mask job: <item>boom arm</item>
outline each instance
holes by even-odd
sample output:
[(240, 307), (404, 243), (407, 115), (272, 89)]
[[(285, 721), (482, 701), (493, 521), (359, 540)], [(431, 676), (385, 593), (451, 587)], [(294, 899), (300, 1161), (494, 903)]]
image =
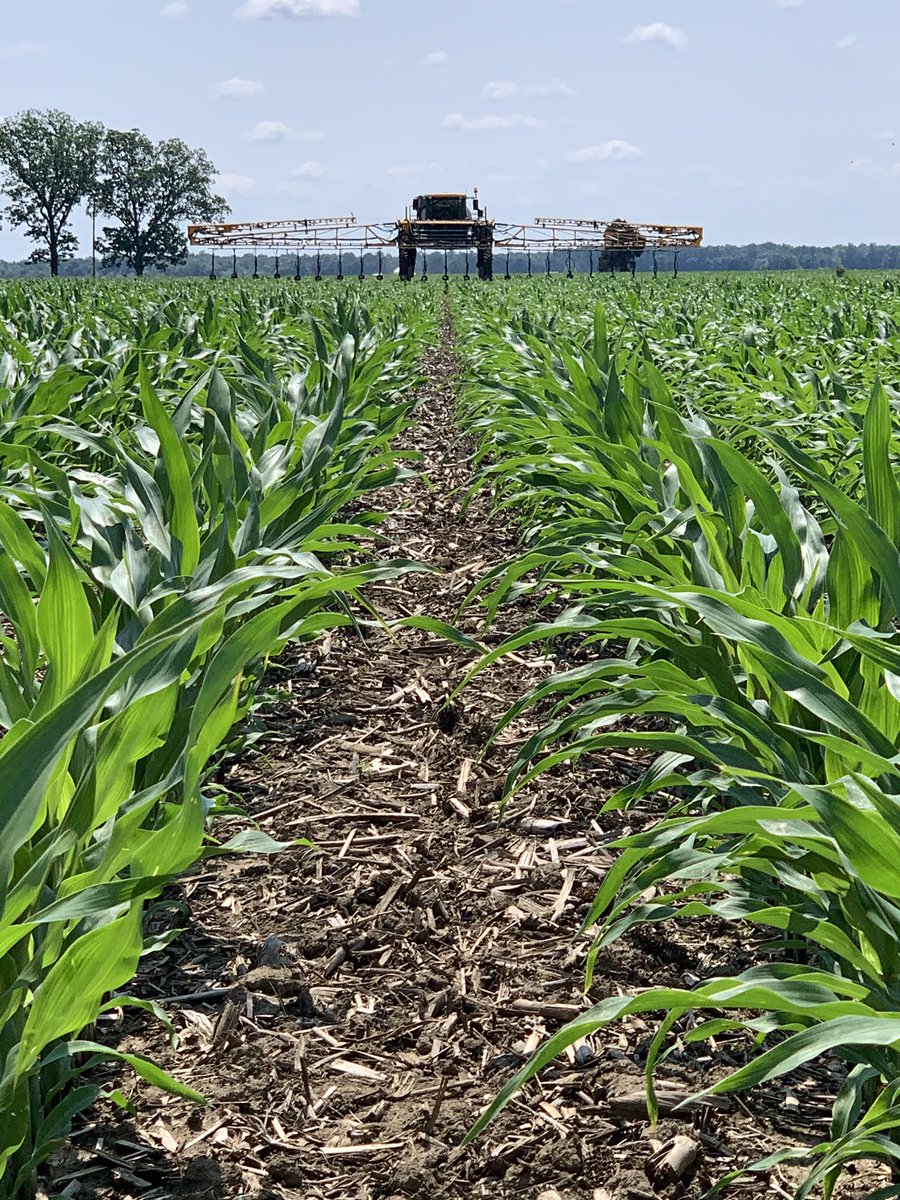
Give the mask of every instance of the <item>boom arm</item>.
[[(261, 247), (298, 250), (323, 248), (346, 249), (386, 248), (397, 244), (399, 223), (360, 225), (351, 217), (302, 218), (274, 221), (199, 224), (189, 226), (188, 235), (191, 245), (213, 247)], [(533, 225), (495, 224), (494, 229), (494, 246), (507, 249), (557, 249), (602, 248), (614, 250), (676, 249), (700, 246), (703, 234), (701, 227), (584, 219), (538, 217)]]
[(215, 247), (261, 247), (298, 250), (323, 248), (352, 249), (385, 247), (395, 243), (396, 237), (396, 225), (359, 225), (354, 215), (345, 217), (303, 218), (274, 221), (199, 224), (188, 226), (188, 238), (191, 245)]
[(533, 225), (497, 225), (496, 245), (504, 248), (517, 249), (566, 249), (593, 248), (642, 251), (647, 248), (666, 249), (678, 249), (701, 246), (703, 234), (702, 227), (627, 222), (621, 219), (607, 220), (537, 217)]

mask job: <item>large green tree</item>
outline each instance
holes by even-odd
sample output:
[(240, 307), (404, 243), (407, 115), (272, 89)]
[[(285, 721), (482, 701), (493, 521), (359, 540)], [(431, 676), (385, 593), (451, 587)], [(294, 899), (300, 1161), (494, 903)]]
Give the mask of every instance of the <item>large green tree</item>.
[(98, 192), (98, 208), (118, 224), (103, 227), (103, 239), (98, 243), (106, 265), (128, 264), (139, 277), (152, 265), (174, 265), (183, 261), (187, 253), (187, 240), (183, 222), (215, 220), (230, 211), (224, 199), (213, 191), (215, 168), (203, 150), (193, 150), (178, 138), (154, 142), (138, 130), (110, 131), (106, 135), (100, 157)]
[(78, 244), (70, 226), (72, 211), (86, 198), (92, 195), (95, 181), (98, 150), (103, 136), (103, 126), (94, 122), (79, 122), (60, 110), (39, 111), (30, 109), (0, 122), (0, 188), (10, 200), (4, 210), (12, 225), (23, 228), (26, 237), (39, 244), (29, 258), (35, 262), (49, 261), (52, 276), (58, 274), (60, 262), (71, 257)]

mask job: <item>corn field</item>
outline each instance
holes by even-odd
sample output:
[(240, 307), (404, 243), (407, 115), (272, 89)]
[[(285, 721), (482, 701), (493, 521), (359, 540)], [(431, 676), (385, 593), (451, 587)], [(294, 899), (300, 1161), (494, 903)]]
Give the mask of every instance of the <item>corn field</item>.
[[(95, 1101), (125, 1099), (99, 1079), (98, 1064), (118, 1060), (148, 1084), (197, 1103), (197, 1091), (145, 1057), (110, 1048), (94, 1030), (102, 1014), (131, 1006), (165, 1022), (168, 1014), (127, 988), (158, 942), (144, 928), (145, 905), (200, 861), (227, 855), (280, 853), (285, 844), (252, 827), (221, 841), (216, 821), (231, 805), (216, 769), (247, 751), (246, 724), (268, 662), (288, 645), (342, 627), (359, 636), (379, 622), (377, 588), (425, 567), (379, 550), (383, 496), (416, 472), (416, 455), (401, 443), (420, 417), (423, 354), (452, 327), (459, 364), (457, 421), (474, 445), (465, 503), (483, 498), (516, 529), (517, 550), (483, 572), (459, 611), (480, 618), (478, 642), (425, 613), (399, 623), (467, 648), (467, 673), (452, 699), (461, 705), (481, 674), (527, 647), (579, 650), (577, 665), (548, 673), (496, 716), (485, 754), (525, 716), (534, 722), (505, 777), (497, 815), (541, 778), (591, 772), (612, 751), (626, 753), (639, 770), (595, 804), (632, 831), (609, 841), (616, 858), (580, 917), (588, 1007), (545, 1040), (495, 1094), (469, 1132), (469, 1146), (565, 1050), (639, 1013), (657, 1022), (645, 1063), (649, 1121), (656, 1120), (654, 1076), (673, 1047), (715, 1039), (750, 1047), (743, 1065), (709, 1079), (709, 1095), (752, 1089), (824, 1059), (842, 1064), (828, 1135), (740, 1168), (760, 1172), (797, 1160), (805, 1165), (795, 1196), (833, 1195), (847, 1166), (866, 1158), (889, 1166), (882, 1197), (900, 1195), (900, 505), (895, 452), (900, 416), (900, 295), (893, 277), (703, 277), (669, 281), (521, 279), (507, 285), (441, 284), (171, 283), (5, 284), (0, 301), (0, 1200), (32, 1195), (39, 1170)], [(755, 964), (736, 975), (606, 994), (599, 963), (645, 925), (673, 937), (690, 922), (714, 922), (750, 944)], [(487, 648), (492, 627), (525, 599), (540, 616)]]

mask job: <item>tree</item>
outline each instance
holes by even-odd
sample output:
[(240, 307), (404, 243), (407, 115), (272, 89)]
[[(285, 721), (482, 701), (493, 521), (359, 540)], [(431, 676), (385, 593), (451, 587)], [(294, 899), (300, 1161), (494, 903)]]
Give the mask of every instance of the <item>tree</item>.
[(141, 277), (148, 267), (182, 263), (187, 255), (187, 240), (182, 222), (216, 220), (230, 211), (224, 199), (212, 191), (215, 168), (203, 150), (193, 150), (177, 137), (156, 143), (137, 130), (111, 131), (106, 136), (100, 158), (98, 196), (98, 209), (119, 223), (114, 226), (104, 226), (99, 247), (104, 255), (104, 265), (127, 264)]
[(40, 244), (31, 254), (29, 262), (49, 261), (52, 276), (58, 275), (60, 262), (71, 257), (79, 242), (69, 227), (73, 209), (92, 193), (95, 181), (98, 149), (103, 135), (103, 126), (94, 122), (77, 122), (68, 114), (58, 110), (40, 111), (31, 109), (0, 122), (0, 188), (10, 199), (5, 211), (13, 226), (22, 226), (27, 237)]

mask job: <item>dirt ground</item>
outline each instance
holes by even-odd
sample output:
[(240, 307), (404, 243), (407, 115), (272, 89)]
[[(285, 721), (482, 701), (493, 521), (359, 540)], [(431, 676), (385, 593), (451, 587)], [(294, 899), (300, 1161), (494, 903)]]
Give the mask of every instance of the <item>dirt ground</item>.
[[(100, 1037), (153, 1058), (209, 1099), (206, 1108), (173, 1099), (125, 1076), (114, 1081), (136, 1104), (133, 1116), (102, 1106), (58, 1157), (44, 1187), (49, 1195), (157, 1200), (311, 1199), (522, 1197), (531, 1200), (641, 1200), (658, 1195), (695, 1198), (724, 1173), (791, 1142), (824, 1136), (836, 1078), (827, 1067), (762, 1093), (665, 1117), (651, 1130), (643, 1102), (643, 1064), (655, 1022), (635, 1020), (603, 1030), (529, 1085), (473, 1146), (460, 1145), (473, 1120), (539, 1040), (601, 996), (657, 983), (681, 984), (750, 965), (755, 951), (710, 926), (634, 935), (601, 958), (590, 998), (582, 992), (587, 941), (576, 930), (613, 855), (606, 847), (631, 819), (627, 813), (596, 818), (601, 802), (638, 768), (624, 753), (549, 773), (514, 800), (500, 823), (496, 803), (506, 769), (532, 725), (519, 721), (485, 754), (485, 742), (508, 704), (555, 666), (539, 648), (510, 657), (478, 678), (451, 709), (443, 703), (474, 661), (472, 653), (428, 633), (373, 627), (364, 636), (348, 630), (286, 654), (269, 673), (270, 696), (261, 713), (268, 734), (257, 749), (228, 770), (224, 781), (257, 824), (279, 840), (310, 839), (272, 858), (210, 859), (151, 912), (152, 931), (183, 930), (163, 951), (148, 955), (134, 991), (163, 1005), (178, 1030), (177, 1048), (154, 1021), (129, 1015), (101, 1026)], [(420, 477), (371, 500), (389, 514), (384, 554), (418, 560), (433, 570), (374, 588), (370, 598), (384, 620), (429, 613), (481, 637), (477, 608), (459, 618), (460, 605), (481, 574), (517, 549), (512, 520), (495, 518), (485, 494), (460, 511), (473, 449), (454, 423), (455, 359), (446, 348), (429, 353), (418, 419), (404, 441), (423, 456)], [(743, 1060), (744, 1042), (678, 1048), (659, 1071), (664, 1112)], [(728, 1195), (786, 1197), (800, 1175), (784, 1166), (733, 1186)], [(876, 1170), (846, 1177), (840, 1196), (861, 1198), (886, 1181)], [(534, 615), (522, 604), (504, 610), (487, 643), (527, 623)], [(676, 1180), (667, 1179), (665, 1159), (675, 1138)]]

